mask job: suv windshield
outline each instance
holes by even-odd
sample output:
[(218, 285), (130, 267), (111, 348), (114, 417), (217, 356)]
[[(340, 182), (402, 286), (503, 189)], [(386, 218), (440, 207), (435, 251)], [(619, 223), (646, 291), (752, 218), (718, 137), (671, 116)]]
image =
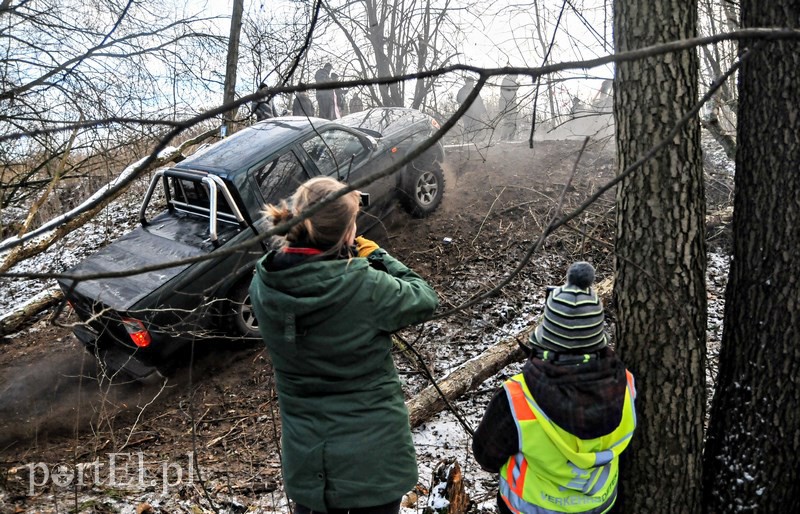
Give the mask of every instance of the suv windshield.
[(337, 169), (346, 171), (350, 165), (358, 163), (368, 155), (368, 151), (357, 136), (344, 130), (332, 129), (315, 136), (301, 145), (315, 163), (321, 174), (326, 175), (334, 175)]

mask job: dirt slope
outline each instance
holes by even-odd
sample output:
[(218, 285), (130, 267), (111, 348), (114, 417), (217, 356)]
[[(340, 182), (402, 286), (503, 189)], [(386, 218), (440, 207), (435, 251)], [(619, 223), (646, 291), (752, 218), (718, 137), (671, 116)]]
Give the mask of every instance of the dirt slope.
[[(0, 508), (28, 510), (94, 501), (78, 509), (110, 513), (159, 493), (165, 478), (177, 483), (174, 469), (165, 467), (168, 462), (185, 470), (199, 463), (211, 497), (223, 502), (215, 493), (234, 493), (250, 506), (263, 501), (275, 491), (279, 473), (277, 410), (267, 356), (262, 349), (226, 342), (223, 349), (196, 348), (192, 367), (186, 365), (163, 385), (144, 386), (97, 380), (94, 359), (84, 353), (68, 329), (40, 322), (36, 327), (12, 337), (0, 349)], [(538, 142), (532, 151), (525, 143), (505, 144), (482, 150), (472, 147), (448, 148), (446, 196), (439, 210), (426, 220), (415, 220), (398, 210), (367, 235), (429, 280), (441, 295), (442, 310), (449, 310), (492, 288), (512, 273), (553, 215), (557, 201), (564, 192), (563, 211), (571, 210), (613, 176), (613, 155), (607, 145), (591, 144), (578, 161), (581, 141)], [(573, 225), (588, 235), (563, 229), (553, 236), (509, 285), (492, 298), (456, 314), (404, 331), (437, 376), (481, 352), (494, 340), (533, 322), (546, 285), (560, 283), (567, 263), (578, 258), (594, 261), (601, 281), (611, 270), (610, 246), (613, 221), (613, 195), (608, 193)], [(75, 472), (74, 464), (101, 463), (100, 482), (79, 487), (79, 495), (44, 479), (41, 468), (30, 467), (35, 462), (47, 463), (47, 470), (59, 462)], [(151, 484), (128, 493), (110, 485), (102, 465), (114, 451), (126, 454), (137, 470), (139, 455)], [(416, 364), (398, 354), (397, 360), (409, 397), (428, 385)], [(204, 490), (196, 484), (168, 488), (178, 505), (206, 503)], [(29, 494), (32, 476), (36, 486), (34, 495)], [(58, 322), (74, 322), (65, 314)], [(197, 463), (187, 457), (194, 450)]]

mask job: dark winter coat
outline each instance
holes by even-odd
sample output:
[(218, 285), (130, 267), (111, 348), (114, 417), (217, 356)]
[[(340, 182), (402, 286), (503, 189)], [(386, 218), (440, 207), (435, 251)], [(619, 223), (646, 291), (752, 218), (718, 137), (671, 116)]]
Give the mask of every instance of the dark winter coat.
[[(474, 132), (483, 129), (488, 122), (488, 117), (486, 108), (480, 94), (473, 100), (463, 117), (463, 122), (466, 130), (473, 133), (469, 137), (476, 137)], [(474, 88), (474, 85), (466, 84), (457, 92), (456, 99), (459, 104), (463, 104)]]
[[(605, 348), (598, 353), (598, 358), (579, 364), (563, 364), (534, 357), (528, 359), (523, 368), (523, 375), (526, 383), (537, 403), (551, 421), (566, 431), (582, 439), (593, 439), (610, 433), (620, 424), (627, 384), (626, 369), (611, 349)], [(487, 471), (498, 472), (511, 456), (519, 452), (518, 432), (504, 389), (500, 388), (492, 399), (474, 435), (472, 448), (476, 460)]]
[(292, 115), (297, 116), (312, 117), (315, 113), (313, 104), (311, 100), (305, 92), (297, 93), (293, 102), (292, 111)]
[(379, 248), (368, 258), (361, 258), (307, 261), (287, 268), (286, 260), (273, 250), (259, 261), (250, 291), (261, 334), (270, 353), (276, 380), (282, 425), (283, 476), (288, 497), (317, 512), (334, 508), (355, 508), (381, 505), (400, 498), (417, 484), (417, 464), (401, 384), (391, 356), (391, 332), (428, 318), (438, 305), (437, 295), (423, 279)]
[[(333, 90), (330, 89), (326, 90), (316, 90), (316, 96), (318, 108), (318, 117), (331, 120), (336, 119), (334, 103), (334, 94)], [(329, 70), (322, 68), (315, 73), (315, 82), (327, 82), (331, 81)]]
[(256, 118), (256, 121), (260, 121), (271, 118), (275, 117), (275, 113), (274, 108), (271, 104), (265, 101), (259, 101), (254, 104), (253, 109), (253, 113)]
[(349, 112), (352, 113), (360, 112), (364, 110), (363, 102), (357, 93), (351, 97), (349, 104)]

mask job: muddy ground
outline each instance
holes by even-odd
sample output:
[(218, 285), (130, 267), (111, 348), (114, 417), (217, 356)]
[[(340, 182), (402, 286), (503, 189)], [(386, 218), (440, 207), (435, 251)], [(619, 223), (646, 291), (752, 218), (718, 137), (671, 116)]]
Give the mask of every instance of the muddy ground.
[[(279, 432), (278, 413), (267, 354), (261, 347), (228, 341), (197, 348), (165, 383), (148, 385), (118, 383), (98, 375), (93, 358), (84, 352), (69, 330), (44, 319), (31, 328), (10, 338), (0, 346), (0, 512), (130, 512), (147, 501), (155, 512), (267, 511), (286, 502), (280, 489)], [(417, 220), (398, 210), (367, 235), (430, 281), (440, 295), (442, 314), (493, 288), (516, 273), (508, 285), (488, 300), (403, 332), (438, 379), (495, 342), (528, 328), (538, 314), (546, 285), (561, 283), (567, 263), (580, 258), (594, 262), (600, 282), (612, 273), (613, 191), (604, 195), (568, 228), (559, 229), (527, 263), (520, 264), (555, 213), (563, 193), (562, 213), (574, 208), (614, 176), (613, 142), (591, 142), (581, 154), (582, 141), (541, 141), (530, 150), (525, 143), (503, 143), (485, 150), (472, 147), (448, 147), (446, 195), (440, 209), (427, 219)], [(430, 426), (437, 437), (417, 449), (425, 463), (417, 498), (409, 497), (405, 508), (424, 508), (429, 468), (445, 456), (449, 436)], [(398, 352), (396, 359), (409, 399), (428, 384), (418, 363)], [(477, 486), (484, 478), (472, 477), (465, 462), (465, 477), (484, 501), (491, 495)], [(480, 409), (477, 394), (487, 398), (492, 385), (465, 400), (464, 408)], [(74, 321), (67, 312), (56, 321), (62, 325)], [(121, 474), (123, 460), (127, 465), (124, 480)], [(469, 460), (468, 449), (458, 460)], [(198, 478), (187, 484), (188, 473)], [(118, 476), (108, 477), (113, 467)]]

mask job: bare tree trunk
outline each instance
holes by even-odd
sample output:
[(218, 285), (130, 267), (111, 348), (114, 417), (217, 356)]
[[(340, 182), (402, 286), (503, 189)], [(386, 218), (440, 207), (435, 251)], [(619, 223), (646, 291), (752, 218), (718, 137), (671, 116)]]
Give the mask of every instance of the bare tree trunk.
[[(705, 395), (705, 340), (706, 326), (704, 193), (699, 123), (696, 117), (685, 124), (669, 143), (617, 186), (617, 212), (615, 295), (617, 303), (616, 346), (619, 354), (637, 378), (637, 427), (629, 452), (623, 455), (620, 478), (620, 510), (632, 513), (690, 513), (699, 511)], [(617, 65), (614, 100), (619, 171), (625, 170), (665, 138), (698, 99), (698, 61), (695, 49)], [(694, 36), (696, 32), (697, 0), (618, 0), (614, 3), (615, 51), (620, 52)]]
[(735, 159), (736, 149), (736, 140), (723, 130), (716, 114), (713, 114), (708, 120), (702, 120), (702, 126), (707, 129), (709, 133), (722, 147), (727, 157), (731, 159)]
[[(374, 0), (365, 0), (365, 5), (367, 11), (369, 26), (367, 36), (372, 46), (376, 61), (377, 72), (376, 76), (384, 78), (392, 76), (391, 67), (384, 48), (384, 36), (385, 12), (378, 13), (379, 6), (385, 9), (385, 5)], [(392, 106), (392, 96), (388, 84), (380, 84), (379, 89), (383, 106)]]
[[(235, 90), (238, 62), (239, 44), (242, 22), (244, 0), (234, 0), (233, 11), (232, 10), (225, 78), (223, 103), (227, 104), (235, 100)], [(232, 122), (236, 119), (237, 109), (233, 109), (225, 115), (224, 125), (226, 129), (225, 134), (230, 134), (232, 127)]]
[(430, 504), (423, 510), (423, 514), (465, 514), (470, 506), (470, 500), (468, 495), (466, 489), (461, 468), (457, 460), (453, 459), (448, 459), (440, 462), (434, 470), (430, 489), (432, 494), (447, 501), (447, 505), (435, 506)]
[[(550, 47), (550, 43), (544, 33), (542, 13), (539, 9), (538, 3), (534, 3), (534, 7), (536, 15), (536, 31), (539, 41), (542, 46), (542, 55), (546, 56)], [(550, 109), (550, 115), (553, 125), (557, 124), (557, 118), (558, 114), (555, 105), (555, 101), (552, 88), (548, 84), (546, 87), (546, 93)], [(536, 114), (534, 113), (534, 119)]]
[[(430, 0), (426, 0), (424, 13), (422, 23), (422, 28), (423, 32), (418, 36), (417, 43), (417, 71), (420, 72), (426, 71), (426, 64), (428, 57), (428, 43), (431, 37), (430, 33), (431, 27), (431, 17)], [(419, 109), (427, 93), (426, 81), (423, 77), (416, 80), (414, 96), (411, 107), (415, 109)]]
[[(706, 512), (786, 512), (794, 509), (800, 473), (795, 457), (800, 450), (800, 389), (797, 384), (800, 373), (800, 289), (800, 259), (796, 256), (800, 240), (800, 139), (800, 108), (796, 102), (800, 94), (800, 45), (796, 41), (764, 42), (762, 47), (754, 49), (755, 41), (742, 41), (740, 46), (755, 53), (744, 62), (739, 73), (739, 99), (733, 227), (733, 253), (725, 299), (725, 313), (718, 375), (704, 459), (704, 504)], [(781, 0), (770, 2), (744, 0), (740, 3), (742, 28), (770, 26), (800, 28), (800, 2)]]

